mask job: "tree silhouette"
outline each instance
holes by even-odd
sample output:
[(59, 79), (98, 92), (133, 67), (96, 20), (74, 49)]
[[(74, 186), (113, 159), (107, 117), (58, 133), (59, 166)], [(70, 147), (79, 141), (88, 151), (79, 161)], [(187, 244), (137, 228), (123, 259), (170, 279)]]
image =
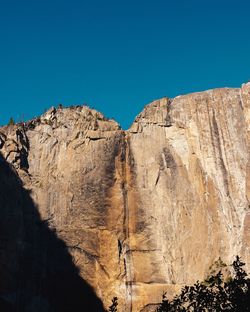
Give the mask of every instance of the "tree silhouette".
[(232, 265), (234, 273), (232, 278), (227, 281), (222, 280), (224, 279), (221, 270), (215, 275), (211, 275), (206, 281), (206, 283), (202, 283), (198, 281), (193, 286), (186, 286), (182, 289), (180, 294), (174, 297), (175, 298), (171, 301), (167, 299), (166, 293), (163, 294), (163, 299), (156, 311), (159, 312), (172, 312), (176, 311), (181, 312), (201, 312), (205, 311), (212, 312), (228, 311), (241, 312), (245, 312), (250, 311), (250, 280), (243, 268), (244, 264), (237, 255), (236, 258)]
[(15, 121), (14, 121), (13, 117), (10, 117), (10, 121), (9, 119), (8, 125), (15, 125)]
[(118, 302), (118, 298), (116, 297), (115, 296), (112, 300), (112, 304), (109, 308), (108, 312), (117, 312), (118, 310), (117, 311)]

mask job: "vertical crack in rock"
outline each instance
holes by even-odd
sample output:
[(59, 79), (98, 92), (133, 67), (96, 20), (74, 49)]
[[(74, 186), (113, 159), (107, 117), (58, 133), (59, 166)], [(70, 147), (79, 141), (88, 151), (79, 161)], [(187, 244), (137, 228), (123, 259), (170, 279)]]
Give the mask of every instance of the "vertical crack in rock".
[(166, 121), (166, 127), (171, 127), (172, 125), (171, 110), (171, 105), (172, 101), (169, 99), (168, 98), (167, 105), (167, 113), (165, 121)]
[(213, 135), (214, 142), (216, 141), (215, 145), (216, 145), (219, 156), (218, 159), (220, 163), (220, 168), (222, 172), (223, 179), (226, 193), (227, 196), (229, 196), (229, 185), (227, 173), (227, 170), (224, 162), (222, 150), (222, 144), (221, 142), (219, 129), (215, 116), (214, 109), (213, 111), (212, 122), (213, 126), (214, 136)]
[(119, 245), (119, 252), (122, 251), (123, 258), (124, 270), (126, 290), (126, 295), (128, 306), (126, 311), (131, 312), (133, 309), (132, 302), (133, 298), (132, 279), (133, 279), (132, 272), (132, 256), (130, 250), (130, 222), (129, 207), (128, 198), (131, 170), (130, 166), (131, 164), (131, 158), (129, 144), (129, 139), (125, 133), (124, 139), (124, 143), (122, 153), (122, 164), (123, 162), (122, 173), (123, 178), (122, 187), (122, 191), (124, 207), (124, 212), (123, 229), (124, 239), (123, 244)]
[(24, 127), (21, 127), (16, 130), (16, 139), (20, 146), (20, 168), (26, 171), (28, 171), (29, 167), (28, 160), (28, 155), (30, 147), (28, 138), (25, 131)]
[(119, 238), (118, 240), (118, 246), (119, 260), (120, 263), (120, 260), (122, 252), (122, 244)]

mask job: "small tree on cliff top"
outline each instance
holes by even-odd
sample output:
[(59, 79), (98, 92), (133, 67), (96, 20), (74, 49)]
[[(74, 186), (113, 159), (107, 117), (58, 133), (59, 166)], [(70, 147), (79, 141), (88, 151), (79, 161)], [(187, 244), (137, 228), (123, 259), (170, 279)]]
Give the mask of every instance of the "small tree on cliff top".
[(13, 117), (10, 117), (10, 121), (9, 119), (8, 125), (15, 125), (15, 121), (14, 121)]

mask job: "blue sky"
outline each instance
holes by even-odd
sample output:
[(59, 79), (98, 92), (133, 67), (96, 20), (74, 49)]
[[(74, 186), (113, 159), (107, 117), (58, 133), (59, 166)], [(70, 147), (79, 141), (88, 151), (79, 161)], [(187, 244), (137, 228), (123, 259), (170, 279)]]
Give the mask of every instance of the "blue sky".
[(22, 118), (29, 119), (42, 113), (49, 107), (58, 105), (87, 104), (102, 112), (108, 117), (114, 117), (124, 128), (128, 128), (138, 113), (152, 100), (166, 96), (172, 97), (182, 94), (218, 87), (238, 87), (244, 82), (250, 80), (250, 1), (156, 0), (122, 0), (90, 0), (31, 0), (0, 1), (0, 124), (6, 124), (12, 115), (17, 121)]

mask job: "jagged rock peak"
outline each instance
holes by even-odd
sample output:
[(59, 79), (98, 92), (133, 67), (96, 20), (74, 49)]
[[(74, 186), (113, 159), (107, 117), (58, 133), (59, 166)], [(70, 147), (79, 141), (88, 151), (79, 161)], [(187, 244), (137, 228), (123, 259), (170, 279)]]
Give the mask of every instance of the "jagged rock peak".
[(53, 129), (61, 127), (69, 128), (71, 129), (75, 127), (83, 127), (83, 129), (94, 130), (108, 131), (119, 130), (120, 126), (115, 120), (106, 118), (102, 113), (90, 108), (85, 105), (78, 105), (76, 106), (64, 107), (60, 106), (56, 108), (53, 106), (40, 116), (34, 118), (30, 120), (23, 122), (16, 123), (15, 125), (1, 127), (5, 132), (10, 133), (17, 129), (32, 130), (36, 127), (42, 125), (49, 125)]
[(101, 113), (84, 105), (83, 106), (77, 105), (78, 106), (64, 107), (59, 106), (58, 108), (52, 107), (40, 117), (40, 122), (51, 124), (55, 126), (62, 125), (71, 127), (77, 125), (81, 125), (85, 127), (89, 126), (88, 130), (97, 130), (97, 129), (105, 131), (109, 131), (121, 129), (118, 123), (112, 119), (108, 119)]
[(62, 145), (62, 143), (74, 148), (91, 140), (105, 139), (112, 136), (112, 132), (120, 131), (120, 125), (115, 121), (107, 118), (101, 113), (86, 106), (78, 106), (64, 107), (59, 106), (58, 108), (52, 107), (40, 116), (28, 121), (6, 126), (0, 127), (0, 150), (6, 160), (12, 164), (17, 169), (22, 169), (27, 172), (29, 167), (28, 161), (30, 146), (30, 141), (37, 137), (37, 147), (46, 146), (51, 151), (56, 144)]
[(172, 100), (166, 97), (163, 98), (158, 100), (156, 100), (149, 104), (145, 106), (144, 110), (137, 116), (134, 122), (128, 131), (132, 133), (142, 132), (142, 127), (143, 127), (149, 124), (152, 124), (160, 126), (167, 127), (171, 126), (171, 122), (169, 116), (171, 108), (171, 104)]

